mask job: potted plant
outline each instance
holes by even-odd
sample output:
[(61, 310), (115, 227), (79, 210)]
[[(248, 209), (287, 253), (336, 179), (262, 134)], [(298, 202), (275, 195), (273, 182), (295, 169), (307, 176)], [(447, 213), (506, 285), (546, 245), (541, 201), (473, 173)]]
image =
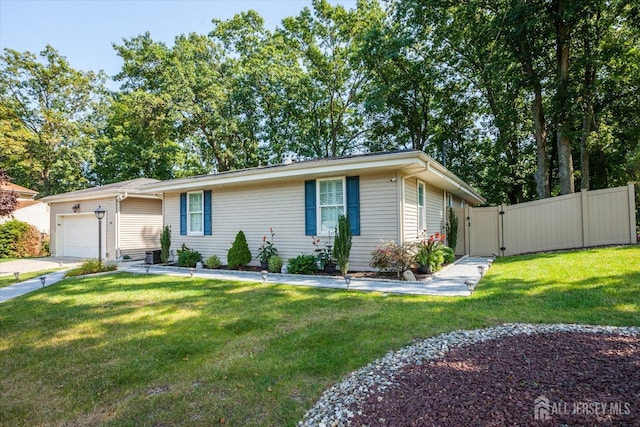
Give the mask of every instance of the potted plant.
[(418, 274), (427, 274), (431, 273), (429, 265), (429, 252), (425, 245), (421, 241), (418, 245), (418, 249), (414, 257), (414, 259), (418, 265), (417, 270)]
[(264, 270), (268, 270), (269, 266), (269, 259), (273, 256), (279, 254), (273, 243), (275, 233), (271, 226), (269, 229), (271, 236), (271, 240), (267, 240), (266, 234), (263, 238), (262, 246), (258, 249), (258, 258), (261, 264), (261, 268)]
[(444, 255), (441, 250), (444, 246), (445, 235), (439, 233), (435, 233), (426, 240), (418, 241), (417, 250), (414, 259), (417, 264), (418, 262), (418, 273), (423, 274), (430, 274), (441, 266), (444, 261)]
[(336, 269), (336, 263), (333, 254), (333, 249), (332, 238), (334, 233), (329, 232), (329, 241), (322, 248), (320, 245), (321, 239), (315, 236), (312, 237), (312, 242), (315, 247), (316, 256), (319, 264), (319, 268), (329, 274), (335, 273)]

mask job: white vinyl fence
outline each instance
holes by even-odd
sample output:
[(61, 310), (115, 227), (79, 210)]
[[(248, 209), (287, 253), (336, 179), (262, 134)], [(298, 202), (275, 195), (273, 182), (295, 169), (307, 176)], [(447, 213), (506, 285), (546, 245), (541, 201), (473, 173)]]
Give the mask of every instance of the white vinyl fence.
[(587, 191), (514, 205), (502, 205), (495, 207), (457, 209), (456, 213), (459, 219), (458, 243), (456, 249), (456, 254), (468, 254), (473, 256), (508, 255), (615, 244), (636, 244), (636, 215), (633, 183), (626, 186), (601, 190)]

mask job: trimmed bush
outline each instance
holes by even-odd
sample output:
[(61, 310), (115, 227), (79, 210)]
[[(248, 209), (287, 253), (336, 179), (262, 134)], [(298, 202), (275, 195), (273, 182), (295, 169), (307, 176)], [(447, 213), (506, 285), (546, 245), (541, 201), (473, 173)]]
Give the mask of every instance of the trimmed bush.
[(447, 242), (449, 247), (455, 252), (455, 250), (457, 243), (458, 223), (458, 219), (455, 213), (455, 211), (451, 206), (448, 213), (447, 234), (448, 240)]
[(160, 257), (163, 264), (167, 264), (169, 259), (170, 254), (171, 238), (171, 230), (169, 226), (164, 226), (163, 230), (160, 237), (161, 251)]
[(317, 258), (315, 255), (307, 254), (303, 254), (291, 259), (290, 258), (287, 268), (287, 273), (294, 274), (313, 274), (317, 272)]
[(232, 246), (229, 250), (227, 254), (227, 263), (229, 267), (234, 268), (238, 268), (247, 265), (251, 261), (252, 257), (245, 235), (241, 229), (237, 234)]
[(178, 265), (182, 267), (195, 267), (198, 262), (202, 262), (202, 258), (201, 254), (197, 251), (189, 248), (184, 248), (186, 249), (181, 250), (178, 257)]
[(222, 265), (221, 261), (217, 255), (212, 255), (207, 258), (205, 263), (210, 269), (214, 269), (218, 268)]
[(39, 256), (42, 251), (41, 235), (37, 228), (27, 223), (15, 220), (12, 220), (0, 225), (0, 258), (9, 258), (32, 257)]
[(442, 252), (444, 257), (444, 263), (446, 264), (450, 264), (454, 262), (455, 262), (455, 256), (454, 249), (451, 248), (447, 246), (443, 246), (441, 249)]
[(268, 263), (268, 270), (273, 273), (280, 273), (282, 269), (283, 264), (281, 258), (277, 255), (273, 255), (269, 258)]

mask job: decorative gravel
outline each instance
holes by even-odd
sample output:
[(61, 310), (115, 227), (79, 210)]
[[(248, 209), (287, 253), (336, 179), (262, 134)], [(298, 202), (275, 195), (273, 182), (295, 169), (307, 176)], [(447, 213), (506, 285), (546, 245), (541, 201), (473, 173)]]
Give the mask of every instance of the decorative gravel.
[(640, 327), (616, 327), (558, 324), (554, 325), (507, 324), (485, 329), (454, 332), (419, 341), (408, 347), (390, 353), (346, 377), (344, 381), (331, 387), (305, 415), (299, 426), (402, 425), (426, 426), (495, 425), (539, 425), (558, 426), (581, 425), (609, 425), (640, 426)]

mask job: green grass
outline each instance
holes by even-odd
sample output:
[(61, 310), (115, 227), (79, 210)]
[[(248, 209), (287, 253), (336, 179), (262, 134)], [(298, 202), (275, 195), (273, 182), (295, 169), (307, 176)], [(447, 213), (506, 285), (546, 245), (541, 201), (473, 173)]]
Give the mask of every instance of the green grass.
[[(60, 270), (58, 269), (49, 269), (35, 272), (21, 273), (19, 277), (19, 281), (21, 282), (37, 277), (51, 273)], [(0, 276), (0, 288), (18, 283), (15, 279), (13, 273), (8, 275)]]
[(104, 425), (108, 426), (209, 425), (215, 424), (275, 426), (294, 425), (325, 389), (352, 371), (415, 340), (454, 330), (478, 328), (509, 322), (578, 323), (612, 325), (640, 325), (640, 247), (629, 247), (498, 259), (470, 298), (399, 296), (252, 283), (226, 282), (204, 279), (120, 273), (65, 281), (0, 305), (0, 425)]

